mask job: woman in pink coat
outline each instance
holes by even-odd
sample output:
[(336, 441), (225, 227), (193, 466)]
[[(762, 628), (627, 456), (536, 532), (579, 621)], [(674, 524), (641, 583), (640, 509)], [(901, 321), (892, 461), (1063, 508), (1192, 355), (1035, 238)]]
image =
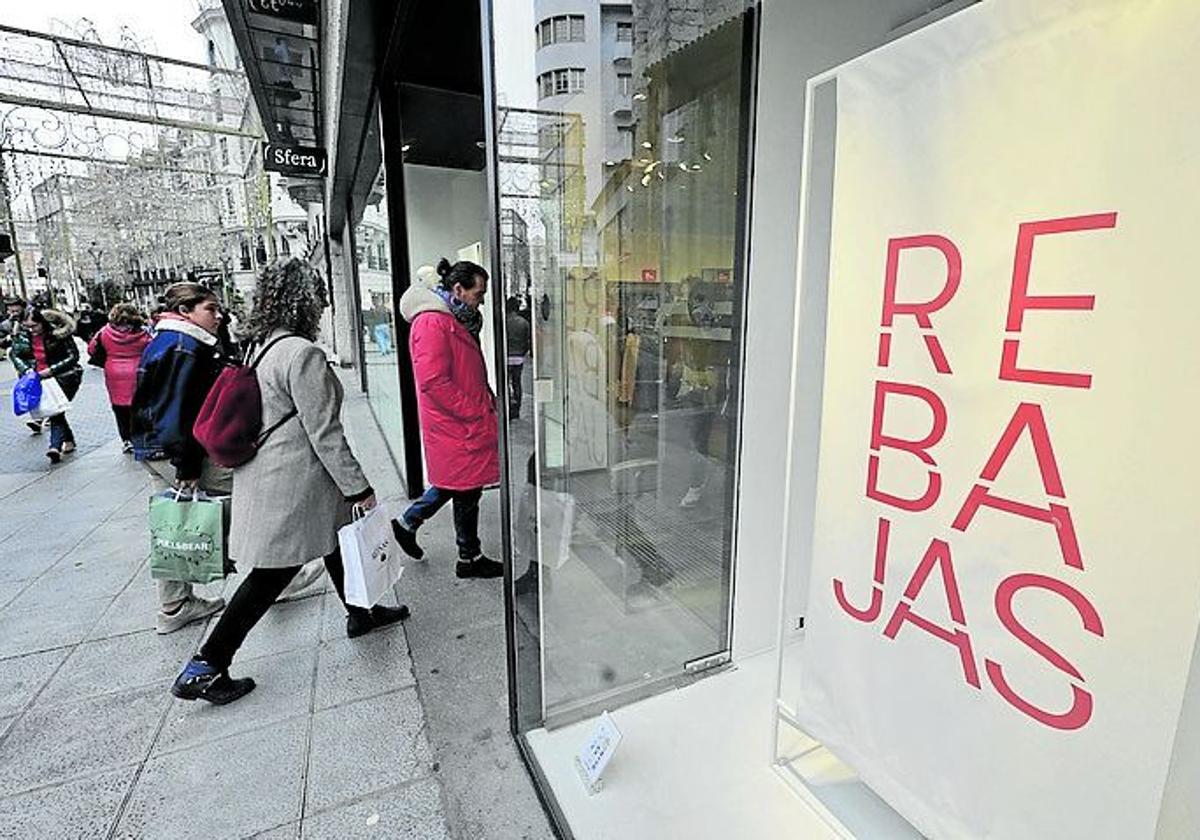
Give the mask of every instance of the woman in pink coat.
[(417, 529), (448, 502), (452, 501), (459, 558), (455, 571), (458, 578), (493, 578), (502, 575), (503, 564), (484, 556), (478, 534), (479, 505), (483, 488), (499, 481), (498, 439), (495, 397), (489, 385), (478, 336), (484, 319), (480, 309), (487, 291), (488, 273), (479, 265), (463, 260), (452, 265), (444, 257), (436, 268), (441, 283), (431, 288), (418, 281), (401, 297), (400, 314), (411, 324), (410, 347), (417, 388), (419, 413), (424, 442), (429, 489), (392, 524), (399, 543), (410, 556), (419, 559), (424, 555), (416, 540)]
[(141, 354), (151, 339), (139, 310), (131, 304), (121, 303), (111, 309), (108, 322), (89, 342), (88, 351), (94, 365), (102, 367), (105, 374), (105, 381), (120, 436), (123, 442), (123, 452), (132, 452), (131, 432), (132, 404)]

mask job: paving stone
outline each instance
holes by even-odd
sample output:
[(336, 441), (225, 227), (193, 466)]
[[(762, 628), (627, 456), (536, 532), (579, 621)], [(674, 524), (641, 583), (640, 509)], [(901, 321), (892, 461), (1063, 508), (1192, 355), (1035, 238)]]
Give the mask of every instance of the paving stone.
[(33, 707), (18, 720), (0, 746), (0, 790), (14, 794), (36, 786), (138, 762), (147, 755), (167, 699), (162, 690), (155, 688), (85, 699), (64, 705)]
[(239, 653), (239, 660), (244, 662), (252, 659), (315, 645), (320, 633), (320, 601), (314, 597), (298, 601), (273, 604), (259, 623), (251, 630)]
[(306, 812), (314, 813), (375, 791), (427, 775), (432, 761), (430, 749), (424, 733), (423, 717), (415, 689), (402, 690), (318, 712), (313, 719)]
[(34, 551), (14, 548), (7, 548), (0, 542), (0, 586), (4, 587), (5, 593), (0, 595), (0, 604), (7, 603), (25, 587), (18, 585), (37, 577), (53, 566), (56, 561), (55, 557)]
[(145, 766), (118, 825), (115, 837), (133, 840), (148, 838), (226, 838), (245, 837), (298, 820), (303, 788), (307, 720), (295, 719), (259, 729), (234, 738), (211, 741), (200, 746), (151, 759)]
[(0, 614), (0, 659), (77, 644), (88, 633), (111, 602), (111, 597), (96, 599), (72, 601), (55, 610), (38, 609), (24, 610), (5, 608)]
[(175, 700), (154, 749), (155, 755), (181, 750), (260, 727), (265, 724), (296, 716), (307, 715), (311, 706), (315, 652), (310, 649), (294, 651), (248, 661), (236, 658), (231, 669), (233, 677), (250, 676), (256, 680), (256, 688), (247, 696), (230, 705), (217, 706), (201, 701), (192, 702)]
[(80, 644), (71, 653), (65, 664), (38, 698), (37, 705), (57, 704), (85, 697), (107, 694), (126, 689), (153, 685), (165, 692), (183, 664), (196, 650), (204, 627), (198, 622), (168, 635), (162, 635), (149, 631)]
[(405, 636), (400, 624), (374, 631), (365, 636), (354, 639), (343, 638), (321, 643), (317, 676), (316, 708), (323, 709), (356, 699), (386, 692), (415, 684)]
[[(84, 555), (76, 551), (71, 552), (23, 591), (7, 606), (11, 609), (60, 609), (74, 599), (113, 598), (125, 588), (136, 568), (136, 559), (132, 560), (121, 547), (108, 546), (107, 548), (96, 548), (87, 561), (83, 560)], [(80, 558), (73, 563), (71, 558)]]
[(53, 838), (57, 840), (91, 840), (98, 837), (105, 837), (116, 820), (120, 806), (136, 772), (136, 764), (128, 767), (5, 798), (0, 799), (0, 836), (16, 838)]
[(427, 779), (402, 787), (390, 789), (372, 797), (307, 818), (303, 824), (303, 840), (438, 840), (449, 840), (450, 836), (442, 813), (440, 788), (436, 781)]
[(87, 635), (87, 639), (100, 639), (153, 629), (156, 625), (155, 617), (159, 607), (157, 593), (152, 581), (148, 580), (148, 573), (143, 569), (135, 574), (145, 578), (135, 577), (125, 589), (115, 598), (96, 624)]
[(69, 653), (69, 649), (60, 649), (54, 651), (50, 651), (0, 660), (0, 716), (15, 714), (21, 711), (50, 678)]

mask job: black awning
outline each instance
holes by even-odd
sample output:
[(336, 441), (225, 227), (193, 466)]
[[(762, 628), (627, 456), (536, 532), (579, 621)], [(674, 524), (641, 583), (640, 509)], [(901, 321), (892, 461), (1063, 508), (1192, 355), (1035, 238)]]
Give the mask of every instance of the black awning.
[(320, 12), (318, 0), (222, 0), (267, 136), (272, 143), (322, 147), (325, 143), (320, 90)]

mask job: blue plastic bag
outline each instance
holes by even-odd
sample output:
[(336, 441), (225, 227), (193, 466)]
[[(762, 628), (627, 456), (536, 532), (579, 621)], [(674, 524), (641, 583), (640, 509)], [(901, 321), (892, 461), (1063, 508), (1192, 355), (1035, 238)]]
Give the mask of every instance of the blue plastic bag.
[(40, 378), (36, 372), (30, 371), (23, 375), (14, 386), (12, 395), (14, 414), (18, 416), (25, 414), (37, 408), (40, 403), (42, 394), (42, 386)]

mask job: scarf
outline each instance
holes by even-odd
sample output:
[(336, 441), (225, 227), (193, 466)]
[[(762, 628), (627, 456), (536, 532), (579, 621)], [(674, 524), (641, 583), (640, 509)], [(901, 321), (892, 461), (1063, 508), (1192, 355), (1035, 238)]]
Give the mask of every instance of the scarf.
[(478, 342), (483, 323), (483, 314), (477, 309), (469, 306), (453, 296), (449, 291), (439, 288), (436, 292), (448, 306), (452, 315), (463, 325)]

